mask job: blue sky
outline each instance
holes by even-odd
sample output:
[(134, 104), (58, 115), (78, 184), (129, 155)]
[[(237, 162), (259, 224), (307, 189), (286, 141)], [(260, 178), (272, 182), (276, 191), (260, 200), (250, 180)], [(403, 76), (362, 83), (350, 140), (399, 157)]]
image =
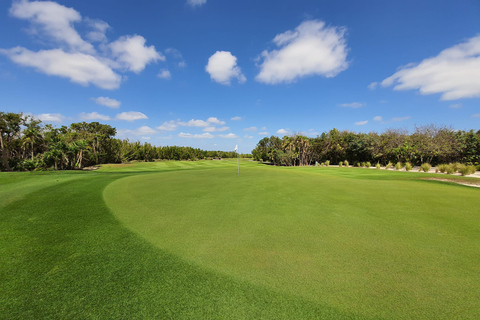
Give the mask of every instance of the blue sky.
[(78, 1), (0, 1), (0, 111), (27, 113), (58, 126), (80, 121), (98, 121), (116, 127), (120, 138), (150, 142), (155, 145), (184, 145), (210, 150), (232, 150), (238, 144), (240, 152), (250, 152), (264, 135), (306, 134), (311, 137), (334, 128), (359, 132), (378, 131), (400, 127), (412, 130), (414, 126), (434, 123), (460, 129), (480, 129), (480, 1), (336, 1), (230, 0)]

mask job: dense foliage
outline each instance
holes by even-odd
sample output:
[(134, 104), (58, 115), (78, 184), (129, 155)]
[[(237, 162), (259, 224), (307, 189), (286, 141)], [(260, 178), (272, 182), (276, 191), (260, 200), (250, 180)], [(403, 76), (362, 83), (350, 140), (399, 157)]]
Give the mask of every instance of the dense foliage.
[(190, 147), (166, 146), (155, 147), (149, 143), (133, 142), (126, 139), (122, 140), (114, 138), (117, 130), (113, 127), (95, 122), (88, 123), (83, 122), (57, 128), (49, 124), (43, 125), (41, 121), (19, 113), (10, 113), (0, 112), (0, 143), (1, 153), (0, 170), (29, 170), (53, 168), (58, 169), (81, 169), (88, 166), (106, 163), (121, 163), (136, 160), (143, 161), (166, 160), (195, 160), (209, 158), (232, 158), (236, 156), (235, 152), (213, 151), (207, 151)]
[(333, 129), (314, 138), (309, 138), (301, 135), (285, 136), (281, 139), (275, 136), (266, 137), (259, 141), (256, 147), (252, 152), (254, 159), (272, 162), (276, 165), (296, 166), (311, 165), (316, 163), (330, 161), (333, 165), (346, 160), (351, 164), (367, 162), (384, 164), (401, 162), (416, 165), (427, 163), (434, 164), (456, 162), (479, 165), (480, 159), (480, 131), (473, 131), (454, 130), (450, 128), (433, 125), (416, 127), (413, 133), (409, 134), (406, 130), (390, 129), (383, 133), (379, 134), (375, 132), (365, 133), (358, 133)]

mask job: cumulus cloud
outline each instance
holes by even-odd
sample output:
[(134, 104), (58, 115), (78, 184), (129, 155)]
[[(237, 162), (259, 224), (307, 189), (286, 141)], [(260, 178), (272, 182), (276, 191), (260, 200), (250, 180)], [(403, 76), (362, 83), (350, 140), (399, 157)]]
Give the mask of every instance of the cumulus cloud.
[(242, 117), (238, 116), (234, 116), (236, 117), (232, 117), (231, 120), (234, 121), (238, 121), (242, 120)]
[(473, 114), (472, 117), (477, 118), (479, 118), (480, 117), (480, 113), (476, 113), (478, 114)]
[[(165, 60), (165, 57), (156, 51), (154, 46), (145, 46), (146, 39), (138, 35), (120, 37), (117, 41), (108, 44), (105, 34), (109, 26), (106, 22), (82, 17), (76, 10), (50, 1), (30, 1), (20, 0), (13, 3), (9, 13), (14, 17), (30, 21), (30, 31), (41, 39), (41, 43), (54, 48), (35, 52), (22, 47), (17, 47), (9, 49), (0, 49), (0, 54), (4, 54), (14, 62), (22, 66), (31, 67), (39, 72), (68, 79), (72, 82), (86, 86), (91, 84), (103, 89), (116, 89), (120, 87), (122, 76), (113, 70), (139, 72), (149, 63)], [(74, 27), (74, 23), (91, 31), (86, 34), (87, 41), (82, 38)], [(98, 42), (101, 54), (97, 53), (93, 43)]]
[(278, 134), (287, 135), (289, 133), (288, 130), (282, 128), (282, 129), (277, 130), (276, 133)]
[(448, 108), (454, 109), (458, 109), (462, 108), (462, 104), (452, 104), (448, 106), (450, 107)]
[(312, 20), (301, 23), (295, 30), (287, 31), (276, 36), (273, 41), (279, 49), (270, 51), (263, 51), (260, 57), (263, 61), (260, 66), (260, 72), (256, 77), (257, 81), (269, 84), (286, 83), (291, 82), (303, 77), (308, 76), (319, 75), (327, 77), (333, 77), (348, 68), (347, 55), (347, 49), (345, 37), (346, 28), (331, 27), (327, 27), (323, 21)]
[(164, 69), (160, 71), (157, 75), (158, 78), (164, 79), (168, 80), (171, 79), (171, 74), (169, 70)]
[(377, 88), (378, 84), (378, 82), (373, 82), (368, 85), (368, 89), (373, 90), (375, 90)]
[(53, 113), (55, 114), (49, 113), (44, 113), (42, 114), (36, 115), (34, 116), (35, 118), (47, 123), (52, 122), (56, 123), (60, 123), (64, 121), (62, 120), (65, 120), (65, 116), (64, 116), (59, 113)]
[(157, 127), (158, 130), (165, 131), (172, 131), (176, 130), (177, 126), (176, 121), (172, 120), (168, 122), (165, 121), (161, 126)]
[(346, 103), (337, 105), (341, 107), (354, 108), (358, 108), (362, 107), (366, 105), (366, 103), (353, 102), (351, 103)]
[(20, 47), (9, 49), (0, 49), (0, 53), (7, 55), (11, 60), (20, 65), (32, 67), (39, 71), (48, 75), (52, 75), (67, 78), (72, 82), (86, 86), (93, 84), (103, 89), (115, 89), (119, 87), (121, 82), (121, 76), (117, 74), (109, 67), (94, 56), (78, 52), (76, 53), (67, 53), (60, 49), (42, 50), (36, 52)]
[(187, 122), (180, 122), (179, 120), (178, 124), (182, 126), (204, 127), (208, 127), (214, 125), (224, 125), (226, 121), (222, 121), (215, 117), (209, 117), (206, 121), (202, 120), (198, 120), (192, 119)]
[(133, 130), (129, 129), (119, 129), (116, 135), (121, 137), (128, 136), (132, 136), (130, 135), (137, 136), (143, 136), (142, 139), (146, 140), (145, 137), (155, 134), (156, 132), (154, 129), (147, 126), (142, 126), (138, 128)]
[(210, 57), (207, 65), (205, 69), (210, 75), (211, 79), (217, 82), (224, 85), (230, 85), (232, 79), (236, 78), (240, 84), (246, 82), (246, 77), (242, 73), (240, 67), (237, 66), (237, 58), (227, 51), (218, 51)]
[(205, 127), (203, 130), (203, 131), (208, 132), (221, 132), (225, 131), (230, 130), (230, 127), (224, 126), (226, 127), (219, 127), (219, 128), (212, 126), (208, 126), (210, 127)]
[(258, 132), (259, 135), (269, 135), (269, 132), (264, 132), (266, 131), (262, 132)]
[(409, 116), (405, 116), (407, 117), (395, 117), (390, 120), (390, 121), (395, 122), (401, 122), (412, 118)]
[(252, 139), (253, 137), (254, 136), (244, 135), (244, 138), (248, 139)]
[(145, 46), (146, 39), (138, 34), (133, 36), (122, 36), (117, 40), (109, 44), (109, 47), (118, 64), (125, 69), (137, 73), (141, 72), (147, 64), (160, 60), (164, 61), (165, 57), (156, 51), (153, 45), (149, 47)]
[(208, 123), (220, 125), (224, 125), (225, 123), (225, 121), (222, 121), (215, 117), (209, 117), (207, 120)]
[(480, 70), (480, 35), (469, 39), (465, 42), (446, 49), (436, 56), (424, 60), (418, 64), (410, 64), (402, 68), (391, 76), (383, 80), (381, 84), (385, 87), (394, 85), (394, 90), (408, 90), (417, 89), (422, 95), (437, 94), (441, 94), (441, 100), (454, 100), (458, 99), (480, 97), (480, 78), (478, 70)]
[(368, 123), (368, 120), (364, 120), (366, 121), (361, 121), (355, 122), (355, 125), (364, 125)]
[(207, 0), (187, 0), (187, 4), (188, 4), (193, 7), (200, 6), (206, 3)]
[(206, 139), (204, 138), (209, 139), (214, 138), (214, 135), (210, 134), (211, 133), (196, 134), (184, 133), (182, 132), (178, 134), (178, 137), (185, 138)]
[(32, 27), (35, 33), (42, 33), (52, 38), (57, 41), (68, 45), (71, 49), (91, 53), (95, 51), (91, 44), (83, 40), (74, 28), (73, 23), (82, 21), (82, 17), (77, 11), (72, 8), (68, 8), (57, 3), (49, 1), (15, 1), (10, 10), (10, 14), (16, 18), (28, 20), (32, 23)]
[(219, 137), (224, 138), (238, 138), (239, 136), (235, 134), (231, 133), (224, 135), (218, 135)]
[(244, 128), (243, 131), (257, 131), (257, 127), (253, 126), (252, 127)]
[(80, 115), (80, 119), (86, 121), (100, 120), (104, 120), (105, 121), (110, 120), (110, 118), (109, 116), (100, 114), (97, 112), (88, 113), (82, 112)]
[(97, 98), (92, 98), (95, 102), (97, 104), (108, 107), (114, 109), (120, 108), (121, 102), (115, 99), (112, 99), (108, 97), (99, 97)]
[(383, 121), (383, 117), (381, 116), (375, 116), (373, 119), (374, 121), (381, 122)]
[(118, 120), (133, 121), (143, 119), (148, 119), (148, 117), (144, 114), (140, 112), (131, 111), (129, 112), (123, 112), (116, 115), (115, 119)]

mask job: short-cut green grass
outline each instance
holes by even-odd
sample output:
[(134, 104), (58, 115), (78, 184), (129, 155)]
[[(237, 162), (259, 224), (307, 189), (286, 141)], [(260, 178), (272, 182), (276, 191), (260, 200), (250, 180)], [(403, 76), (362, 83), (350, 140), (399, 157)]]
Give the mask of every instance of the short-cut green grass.
[(444, 182), (420, 180), (435, 175), (377, 170), (321, 167), (283, 168), (267, 166), (248, 161), (241, 162), (239, 177), (235, 161), (140, 163), (129, 165), (106, 165), (94, 172), (0, 173), (0, 318), (11, 319), (71, 318), (230, 319), (476, 319), (480, 317), (480, 189)]

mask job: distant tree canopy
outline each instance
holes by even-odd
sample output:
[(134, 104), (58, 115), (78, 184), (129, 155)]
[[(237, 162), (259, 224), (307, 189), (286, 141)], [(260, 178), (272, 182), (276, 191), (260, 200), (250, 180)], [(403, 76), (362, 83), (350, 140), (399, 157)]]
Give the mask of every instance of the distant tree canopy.
[(384, 164), (391, 162), (409, 162), (415, 165), (419, 165), (423, 163), (429, 163), (435, 165), (441, 163), (458, 162), (479, 165), (480, 159), (480, 129), (476, 133), (473, 129), (469, 131), (455, 130), (443, 126), (428, 125), (416, 127), (413, 133), (409, 134), (406, 130), (396, 129), (390, 129), (380, 134), (375, 132), (365, 133), (357, 133), (349, 131), (340, 131), (335, 128), (314, 138), (309, 138), (301, 135), (285, 136), (281, 139), (275, 136), (266, 137), (259, 141), (256, 147), (252, 152), (254, 159), (271, 162), (276, 165), (295, 166), (309, 165), (329, 160), (333, 164), (337, 164), (341, 161), (347, 161), (352, 164), (359, 162), (368, 162)]
[(208, 158), (236, 158), (236, 152), (208, 151), (190, 147), (167, 146), (157, 147), (148, 143), (132, 142), (127, 139), (122, 140), (114, 138), (116, 134), (116, 128), (96, 122), (86, 123), (88, 122), (73, 123), (69, 126), (54, 127), (49, 124), (43, 125), (41, 121), (29, 116), (25, 116), (21, 113), (12, 113), (0, 112), (0, 143), (1, 153), (0, 170), (4, 171), (17, 170), (29, 170), (53, 168), (58, 169), (80, 169), (89, 166), (106, 163), (119, 163), (137, 160), (142, 161), (167, 160), (196, 160)]

